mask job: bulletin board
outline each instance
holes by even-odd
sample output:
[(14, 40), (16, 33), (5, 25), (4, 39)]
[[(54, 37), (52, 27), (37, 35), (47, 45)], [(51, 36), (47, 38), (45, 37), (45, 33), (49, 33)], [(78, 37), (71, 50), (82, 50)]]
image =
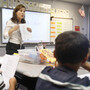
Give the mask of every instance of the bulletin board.
[(52, 18), (51, 23), (51, 42), (55, 43), (55, 39), (58, 35), (59, 34), (66, 31), (72, 31), (73, 29), (73, 19), (71, 18)]

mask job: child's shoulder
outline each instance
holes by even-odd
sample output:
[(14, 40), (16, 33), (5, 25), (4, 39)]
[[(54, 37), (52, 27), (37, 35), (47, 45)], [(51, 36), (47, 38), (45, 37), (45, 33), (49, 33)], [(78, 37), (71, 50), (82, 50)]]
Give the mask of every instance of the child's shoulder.
[(50, 66), (46, 66), (42, 71), (42, 73), (46, 73), (51, 71), (53, 68), (54, 70), (54, 68)]

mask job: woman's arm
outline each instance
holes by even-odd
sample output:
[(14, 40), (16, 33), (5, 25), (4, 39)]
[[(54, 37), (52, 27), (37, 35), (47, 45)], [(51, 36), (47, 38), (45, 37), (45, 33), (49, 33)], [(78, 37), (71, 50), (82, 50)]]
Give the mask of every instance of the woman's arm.
[(4, 30), (4, 37), (5, 39), (9, 38), (9, 36), (13, 33), (11, 32), (15, 32), (14, 31), (19, 29), (19, 27), (16, 23), (16, 26), (10, 19), (8, 22), (7, 20), (6, 26)]
[(9, 37), (12, 33), (13, 32), (19, 29), (19, 25), (17, 25), (15, 26), (8, 31), (8, 32)]

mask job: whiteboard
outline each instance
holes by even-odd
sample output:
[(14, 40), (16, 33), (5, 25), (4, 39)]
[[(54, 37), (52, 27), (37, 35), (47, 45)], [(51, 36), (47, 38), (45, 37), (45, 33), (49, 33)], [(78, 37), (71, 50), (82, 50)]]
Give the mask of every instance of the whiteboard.
[(73, 20), (68, 18), (52, 18), (51, 23), (51, 42), (54, 42), (55, 44), (55, 39), (59, 34), (64, 32), (67, 31), (72, 31), (73, 29)]
[[(32, 29), (31, 38), (27, 39), (29, 40), (24, 40), (24, 43), (33, 43), (46, 42), (50, 42), (50, 14), (49, 13), (35, 12), (30, 11), (26, 11), (25, 14), (25, 18), (27, 26), (31, 28)], [(11, 18), (13, 13), (13, 9), (6, 8), (2, 8), (2, 43), (7, 43), (8, 40), (4, 39), (3, 35), (6, 24), (7, 21)]]

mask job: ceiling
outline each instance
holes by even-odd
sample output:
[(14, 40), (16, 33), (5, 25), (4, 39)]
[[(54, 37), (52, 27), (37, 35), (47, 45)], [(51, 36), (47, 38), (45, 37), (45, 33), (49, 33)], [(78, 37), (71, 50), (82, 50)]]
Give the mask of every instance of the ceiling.
[(90, 0), (59, 0), (57, 1), (62, 1), (75, 3), (79, 4), (90, 5)]

